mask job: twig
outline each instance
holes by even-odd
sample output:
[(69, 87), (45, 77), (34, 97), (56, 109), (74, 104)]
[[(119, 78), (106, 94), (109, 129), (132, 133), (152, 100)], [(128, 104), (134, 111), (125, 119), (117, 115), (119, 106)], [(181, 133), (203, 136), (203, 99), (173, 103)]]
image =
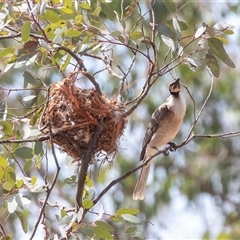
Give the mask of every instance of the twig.
[(187, 141), (190, 137), (196, 124), (198, 121), (207, 103), (208, 99), (209, 99), (212, 92), (214, 81), (213, 77), (210, 79), (212, 79), (211, 84), (208, 95), (207, 96), (198, 114), (196, 118), (195, 118), (190, 130), (188, 135), (185, 141)]
[(43, 36), (45, 41), (48, 43), (52, 42), (47, 38), (47, 37), (45, 32), (35, 18), (32, 12), (32, 11), (29, 0), (26, 1), (28, 6), (29, 12), (31, 15), (32, 19), (37, 26), (40, 31), (41, 31), (42, 35)]
[(78, 176), (77, 186), (76, 199), (76, 213), (82, 206), (82, 199), (84, 190), (85, 180), (86, 178), (89, 165), (89, 164), (92, 159), (93, 154), (96, 147), (97, 142), (102, 131), (100, 127), (101, 126), (96, 126), (95, 129), (92, 139), (87, 150), (83, 155), (81, 159), (81, 165), (80, 170)]
[(196, 118), (196, 106), (195, 101), (187, 86), (185, 85), (181, 82), (181, 85), (185, 88), (191, 99), (193, 103), (193, 110), (194, 120), (193, 118), (194, 122)]
[(48, 135), (46, 136), (42, 136), (37, 138), (31, 139), (12, 139), (0, 140), (0, 144), (9, 143), (22, 143), (33, 142), (44, 141), (49, 140), (49, 136)]
[(172, 149), (172, 146), (168, 146), (163, 150), (158, 151), (153, 155), (148, 158), (144, 163), (129, 171), (125, 174), (118, 178), (112, 181), (107, 187), (103, 189), (96, 199), (93, 201), (93, 205), (95, 205), (110, 189), (115, 185), (121, 181), (125, 179), (137, 171), (145, 166), (155, 157), (163, 153), (165, 153)]
[(40, 213), (37, 220), (36, 224), (34, 226), (33, 231), (30, 237), (30, 240), (32, 240), (33, 239), (38, 227), (44, 212), (45, 206), (46, 206), (51, 193), (55, 185), (60, 171), (60, 167), (57, 159), (55, 149), (53, 143), (53, 139), (51, 126), (52, 125), (48, 124), (50, 136), (50, 141), (52, 150), (52, 154), (54, 159), (57, 170), (53, 179), (51, 187), (46, 186), (47, 188), (47, 194), (44, 202), (41, 208)]

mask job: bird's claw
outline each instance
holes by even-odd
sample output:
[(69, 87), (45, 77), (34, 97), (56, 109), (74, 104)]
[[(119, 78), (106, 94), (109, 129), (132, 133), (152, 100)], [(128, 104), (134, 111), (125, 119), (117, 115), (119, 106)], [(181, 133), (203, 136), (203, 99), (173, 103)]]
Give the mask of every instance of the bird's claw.
[(167, 155), (168, 157), (169, 153), (168, 149), (163, 149), (162, 152), (166, 157)]
[(177, 148), (177, 145), (173, 142), (168, 142), (169, 148), (168, 146), (169, 150), (173, 152), (174, 151), (175, 152)]

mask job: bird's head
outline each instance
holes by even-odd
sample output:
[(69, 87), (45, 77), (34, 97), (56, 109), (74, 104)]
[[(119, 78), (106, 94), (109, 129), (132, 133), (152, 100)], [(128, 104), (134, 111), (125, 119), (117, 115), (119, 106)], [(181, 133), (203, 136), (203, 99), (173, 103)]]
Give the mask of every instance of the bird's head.
[(177, 79), (177, 80), (169, 84), (169, 90), (172, 95), (176, 95), (179, 94), (180, 90), (180, 78)]

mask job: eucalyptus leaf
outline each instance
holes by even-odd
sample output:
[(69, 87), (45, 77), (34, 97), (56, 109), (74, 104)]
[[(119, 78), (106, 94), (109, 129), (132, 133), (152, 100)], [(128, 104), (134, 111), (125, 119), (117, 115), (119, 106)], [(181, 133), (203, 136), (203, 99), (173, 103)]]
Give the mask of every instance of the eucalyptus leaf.
[(206, 31), (206, 26), (201, 26), (200, 29), (199, 27), (195, 33), (194, 37), (197, 38), (201, 37)]
[(35, 95), (31, 95), (27, 96), (23, 98), (22, 97), (22, 101), (26, 103), (31, 102), (33, 102), (31, 101), (37, 98), (37, 96)]
[(176, 34), (178, 38), (178, 40), (181, 40), (182, 36), (181, 32), (180, 27), (176, 18), (174, 18), (172, 19), (173, 23), (173, 26)]
[(132, 223), (136, 224), (140, 224), (141, 222), (141, 221), (138, 217), (128, 214), (122, 214), (121, 217), (125, 220)]
[(114, 228), (112, 226), (105, 222), (101, 221), (100, 222), (99, 220), (94, 223), (101, 228), (106, 230), (109, 231), (114, 231)]
[(140, 212), (138, 211), (140, 210), (133, 208), (122, 208), (118, 209), (115, 213), (116, 215), (129, 214), (134, 215)]
[(163, 0), (164, 3), (169, 12), (174, 13), (176, 12), (176, 6), (173, 0)]
[(89, 209), (93, 206), (93, 202), (92, 201), (88, 199), (84, 199), (82, 203), (83, 207), (83, 208), (88, 209)]
[(162, 23), (161, 23), (157, 25), (156, 28), (160, 33), (161, 35), (165, 35), (166, 36), (173, 39), (175, 38), (175, 34), (166, 24)]
[(23, 158), (24, 159), (29, 159), (33, 157), (33, 149), (28, 147), (20, 147), (15, 150), (15, 154), (19, 157)]
[(216, 60), (215, 56), (208, 54), (206, 54), (206, 63), (211, 72), (213, 76), (218, 77), (219, 77), (220, 70), (219, 69), (219, 65), (217, 59)]
[(28, 232), (28, 226), (27, 219), (28, 221), (26, 214), (25, 215), (21, 212), (15, 211), (17, 212), (15, 212), (19, 219), (20, 220), (23, 231), (26, 233)]
[(35, 143), (34, 146), (34, 151), (35, 155), (38, 155), (43, 152), (43, 145), (41, 141), (39, 141)]
[(23, 42), (27, 42), (30, 38), (31, 27), (31, 23), (28, 21), (24, 23), (21, 30), (21, 37)]
[(98, 226), (94, 226), (92, 229), (94, 233), (97, 237), (100, 237), (104, 239), (112, 240), (114, 239), (111, 233), (108, 231)]
[(130, 39), (135, 40), (136, 40), (143, 37), (143, 36), (142, 32), (138, 31), (133, 31), (135, 32), (131, 32), (129, 35)]
[(215, 38), (209, 38), (208, 41), (209, 46), (211, 50), (215, 53), (217, 57), (221, 59), (225, 64), (233, 68), (235, 68), (235, 65), (226, 52), (221, 41), (219, 39)]
[(12, 54), (15, 50), (15, 48), (11, 47), (6, 47), (8, 48), (3, 48), (5, 49), (1, 50), (0, 54), (0, 58), (4, 57), (9, 54)]
[(176, 52), (179, 48), (178, 49), (179, 45), (177, 44), (178, 43), (174, 41), (170, 38), (166, 36), (162, 35), (161, 36), (162, 40), (175, 54)]
[(7, 181), (2, 184), (3, 189), (8, 190), (6, 191), (11, 191), (13, 189), (14, 185), (13, 183), (12, 185), (12, 182)]
[(11, 196), (8, 200), (7, 205), (8, 211), (10, 214), (15, 212), (17, 210), (18, 204), (16, 200), (15, 196)]

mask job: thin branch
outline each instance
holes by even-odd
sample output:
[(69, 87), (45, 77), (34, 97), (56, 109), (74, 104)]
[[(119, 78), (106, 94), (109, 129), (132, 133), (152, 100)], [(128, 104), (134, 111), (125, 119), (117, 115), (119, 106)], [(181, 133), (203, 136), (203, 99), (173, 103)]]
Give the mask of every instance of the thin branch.
[(100, 134), (101, 136), (102, 128), (101, 130), (100, 126), (96, 126), (95, 129), (92, 139), (87, 150), (83, 155), (81, 159), (81, 165), (80, 170), (78, 176), (77, 186), (76, 199), (76, 213), (82, 206), (82, 201), (84, 189), (85, 182), (89, 165), (90, 161), (91, 162), (97, 142), (99, 139)]
[(185, 141), (187, 142), (191, 135), (195, 126), (199, 119), (207, 103), (208, 99), (209, 99), (212, 92), (214, 81), (213, 77), (210, 79), (212, 79), (210, 88), (207, 96), (198, 114), (196, 118), (195, 118), (190, 130), (188, 135)]
[(34, 237), (36, 233), (38, 227), (41, 220), (46, 206), (51, 193), (55, 185), (60, 171), (60, 167), (57, 159), (55, 149), (53, 143), (53, 138), (51, 126), (49, 123), (48, 128), (49, 126), (50, 140), (52, 151), (52, 153), (57, 170), (53, 179), (51, 187), (46, 186), (47, 188), (47, 194), (44, 202), (41, 208), (37, 221), (34, 226), (33, 231), (30, 237), (30, 240), (32, 240)]
[[(49, 135), (45, 135), (47, 136), (41, 136), (37, 138), (31, 139), (10, 139), (0, 140), (0, 144), (9, 143), (21, 143), (36, 142), (49, 140)], [(55, 135), (54, 133), (53, 135)]]
[(165, 149), (157, 151), (154, 155), (150, 156), (144, 163), (129, 171), (120, 177), (114, 180), (105, 188), (101, 191), (101, 192), (93, 202), (93, 205), (96, 205), (99, 200), (115, 185), (121, 181), (125, 179), (137, 171), (145, 166), (155, 157), (161, 154), (165, 154), (172, 150), (172, 146), (169, 146), (165, 148)]
[(42, 28), (38, 22), (35, 18), (32, 12), (31, 6), (29, 0), (26, 1), (28, 6), (29, 12), (32, 18), (32, 19), (42, 34), (42, 37), (43, 35), (45, 41), (48, 43), (52, 42), (47, 38), (47, 36), (45, 32)]
[(193, 103), (193, 108), (194, 122), (196, 118), (196, 106), (195, 101), (187, 86), (185, 85), (181, 82), (181, 85), (185, 88), (191, 99)]

